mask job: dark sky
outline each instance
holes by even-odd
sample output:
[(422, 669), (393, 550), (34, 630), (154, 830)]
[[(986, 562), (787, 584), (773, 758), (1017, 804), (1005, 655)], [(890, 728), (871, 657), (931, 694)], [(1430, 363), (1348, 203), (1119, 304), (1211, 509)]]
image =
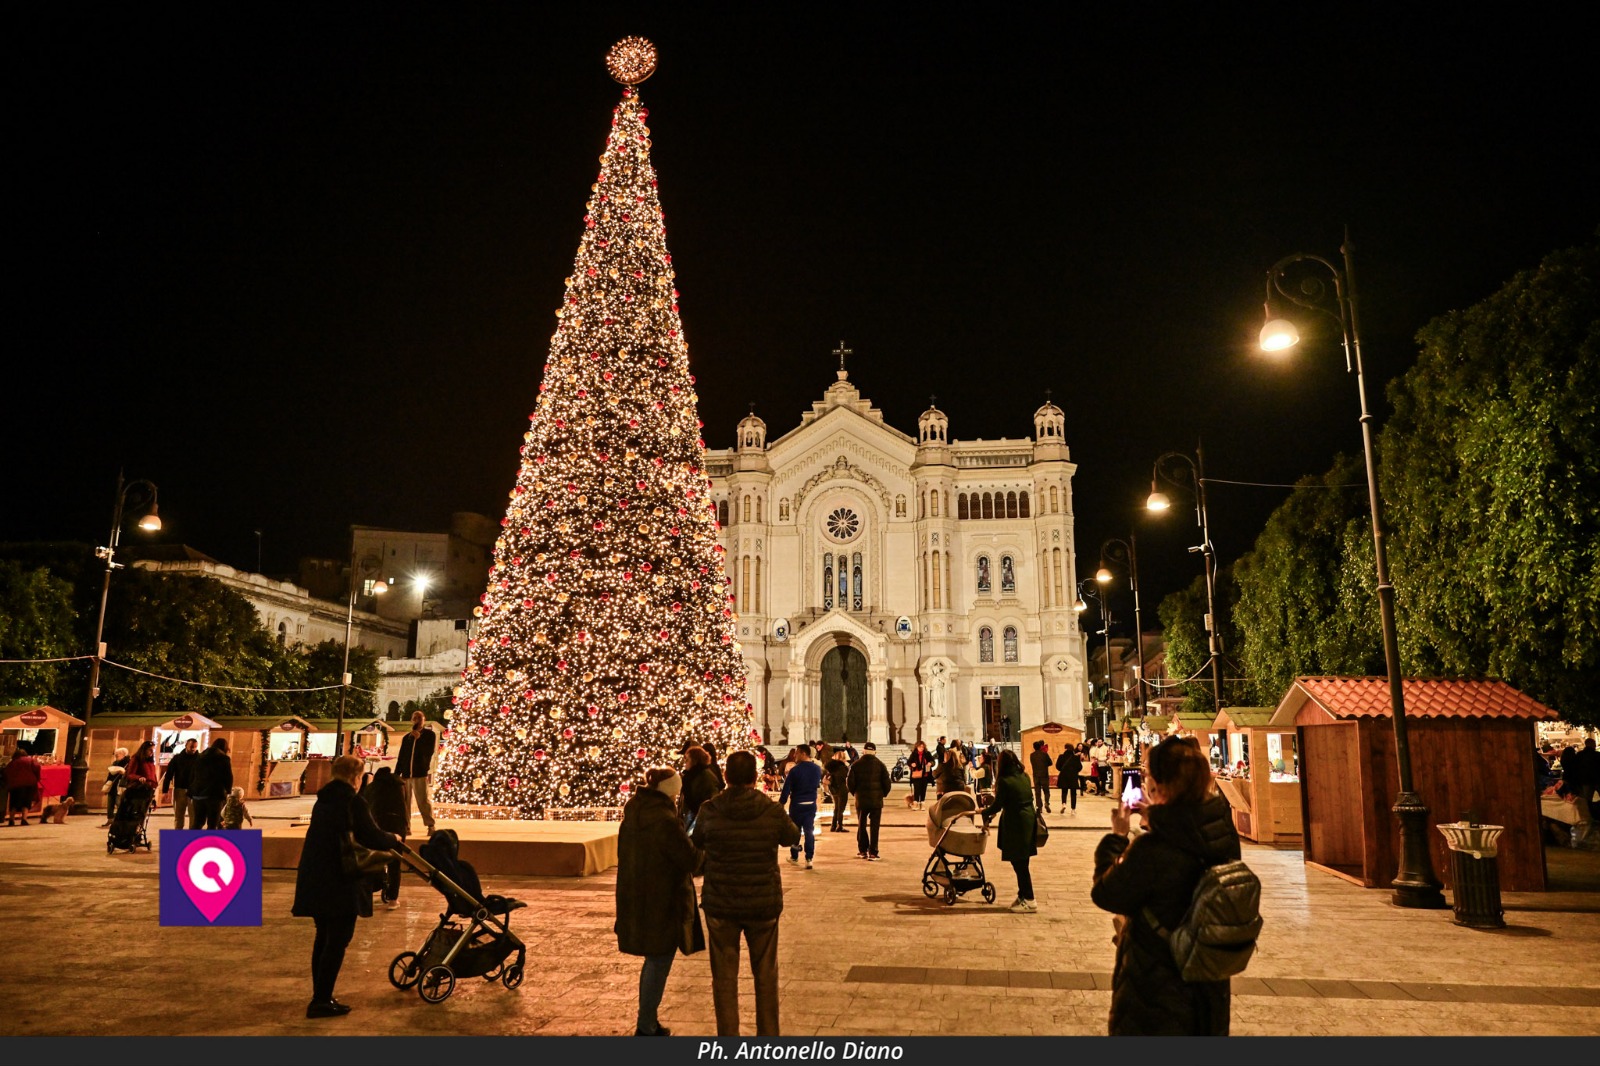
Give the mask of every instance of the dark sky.
[[(1477, 301), (1551, 250), (1591, 239), (1600, 216), (1592, 39), (1567, 9), (1316, 5), (1317, 20), (1295, 25), (1270, 8), (1141, 5), (1122, 16), (1084, 16), (1082, 4), (1030, 16), (902, 5), (898, 18), (807, 6), (654, 5), (629, 15), (610, 5), (253, 5), (18, 8), (9, 14), (14, 85), (8, 237), (12, 283), (0, 539), (104, 539), (117, 467), (160, 484), (165, 536), (251, 568), (262, 529), (266, 570), (288, 572), (302, 553), (340, 554), (350, 522), (441, 529), (454, 509), (501, 513), (618, 87), (603, 72), (603, 51), (626, 32), (651, 36), (663, 53), (659, 73), (642, 87), (709, 444), (726, 447), (748, 400), (781, 434), (833, 378), (830, 351), (841, 337), (856, 351), (851, 378), (906, 431), (934, 392), (960, 438), (1024, 436), (1047, 387), (1067, 411), (1080, 544), (1088, 570), (1102, 536), (1140, 526), (1147, 608), (1195, 573), (1182, 511), (1164, 528), (1138, 519), (1155, 455), (1205, 439), (1211, 475), (1288, 482), (1359, 446), (1354, 383), (1330, 342), (1272, 365), (1253, 354), (1266, 267), (1291, 251), (1337, 254), (1342, 225), (1355, 233), (1373, 397), (1414, 359), (1413, 333), (1433, 315)], [(1224, 559), (1244, 551), (1281, 492), (1220, 487), (1212, 493), (1214, 538)]]

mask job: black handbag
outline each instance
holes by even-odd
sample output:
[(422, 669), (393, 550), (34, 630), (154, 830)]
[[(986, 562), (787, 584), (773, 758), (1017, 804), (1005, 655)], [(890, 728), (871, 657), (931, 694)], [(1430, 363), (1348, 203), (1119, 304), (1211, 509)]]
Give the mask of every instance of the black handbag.
[(705, 950), (707, 945), (703, 928), (692, 876), (686, 876), (684, 890), (689, 904), (680, 934), (679, 948), (684, 955), (691, 955)]
[(1049, 828), (1041, 812), (1036, 807), (1036, 816), (1034, 840), (1035, 849), (1043, 848), (1047, 843), (1049, 838)]
[(365, 877), (371, 875), (382, 875), (386, 870), (388, 864), (394, 857), (392, 852), (369, 849), (357, 842), (352, 832), (345, 836), (341, 850), (341, 863), (346, 874), (352, 877)]

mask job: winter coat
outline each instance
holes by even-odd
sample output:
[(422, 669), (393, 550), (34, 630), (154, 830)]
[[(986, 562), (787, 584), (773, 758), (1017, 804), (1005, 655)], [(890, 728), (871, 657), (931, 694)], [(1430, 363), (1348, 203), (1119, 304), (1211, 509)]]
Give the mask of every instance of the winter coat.
[(998, 835), (1002, 860), (1012, 862), (1029, 857), (1037, 853), (1035, 841), (1036, 819), (1032, 788), (1025, 773), (1015, 772), (999, 780), (993, 803), (985, 810), (985, 824), (997, 811), (1001, 817)]
[(347, 918), (372, 916), (372, 886), (362, 875), (346, 873), (343, 863), (344, 843), (352, 833), (362, 846), (376, 850), (387, 850), (393, 846), (393, 838), (375, 824), (366, 803), (357, 796), (354, 787), (341, 779), (335, 778), (318, 790), (300, 856), (292, 912), (297, 917)]
[(836, 759), (832, 759), (825, 764), (828, 780), (828, 787), (834, 799), (839, 800), (848, 796), (849, 764), (841, 757)]
[(1055, 765), (1059, 778), (1069, 785), (1074, 790), (1077, 786), (1077, 779), (1083, 772), (1083, 763), (1077, 753), (1069, 748), (1057, 758)]
[(785, 777), (779, 799), (780, 804), (796, 803), (807, 804), (814, 804), (818, 802), (822, 775), (821, 768), (811, 761), (799, 762)]
[(924, 748), (923, 750), (913, 750), (907, 760), (908, 770), (914, 774), (918, 770), (922, 771), (919, 779), (926, 779), (931, 777), (936, 766), (933, 756)]
[(739, 922), (759, 922), (777, 919), (783, 910), (783, 889), (777, 861), (777, 847), (797, 845), (802, 837), (799, 829), (788, 817), (783, 808), (755, 789), (742, 787), (726, 791), (702, 804), (692, 835), (693, 844), (705, 852), (702, 909), (710, 917)]
[(1103, 909), (1129, 918), (1118, 940), (1110, 1018), (1110, 1035), (1228, 1035), (1231, 987), (1227, 981), (1190, 983), (1182, 980), (1167, 943), (1153, 929), (1142, 912), (1147, 907), (1162, 926), (1170, 930), (1181, 924), (1201, 875), (1208, 866), (1239, 859), (1241, 851), (1228, 800), (1216, 794), (1201, 804), (1163, 804), (1145, 809), (1146, 831), (1130, 843), (1125, 837), (1109, 833), (1097, 848), (1092, 902)]
[(425, 723), (419, 735), (409, 731), (403, 735), (394, 771), (397, 776), (404, 778), (420, 778), (429, 776), (437, 742), (437, 734)]
[(1029, 759), (1034, 785), (1041, 787), (1048, 787), (1052, 763), (1046, 750), (1041, 749), (1030, 753)]
[(888, 771), (876, 754), (869, 752), (853, 765), (849, 772), (849, 791), (855, 797), (858, 810), (880, 810), (883, 806), (885, 796), (891, 791), (892, 783)]
[(672, 798), (652, 788), (641, 789), (625, 806), (618, 837), (615, 932), (621, 953), (639, 956), (663, 955), (680, 949), (683, 927), (692, 918), (694, 904), (692, 874), (700, 858), (675, 814)]
[(687, 820), (692, 820), (697, 814), (703, 803), (720, 793), (722, 789), (710, 766), (695, 768), (684, 775), (682, 789), (682, 808)]
[(191, 783), (195, 764), (199, 757), (199, 752), (185, 749), (174, 754), (169, 761), (162, 777), (162, 788), (171, 787), (187, 791)]
[(405, 788), (400, 779), (385, 767), (378, 772), (361, 795), (378, 827), (403, 838), (408, 828)]
[(224, 800), (234, 786), (231, 760), (228, 754), (212, 746), (199, 754), (191, 776), (189, 794), (191, 799)]
[(967, 791), (964, 771), (952, 750), (941, 763), (936, 776), (936, 793), (940, 798), (950, 792)]
[(129, 764), (123, 777), (123, 787), (131, 787), (135, 781), (140, 781), (152, 788), (159, 787), (159, 773), (154, 759), (149, 757), (141, 758), (135, 756), (130, 759)]
[(29, 790), (28, 802), (31, 806), (33, 793), (38, 789), (41, 778), (41, 768), (36, 758), (29, 753), (17, 752), (5, 767), (4, 774), (5, 787), (9, 791)]

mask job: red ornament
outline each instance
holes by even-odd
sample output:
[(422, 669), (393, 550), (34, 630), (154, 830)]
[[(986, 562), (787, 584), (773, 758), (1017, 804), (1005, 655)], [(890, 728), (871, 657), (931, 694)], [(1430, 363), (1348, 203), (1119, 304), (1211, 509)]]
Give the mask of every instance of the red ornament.
[(568, 663), (564, 660), (560, 660), (556, 665), (558, 670), (566, 670)]
[(533, 756), (536, 760), (542, 761), (546, 757), (546, 753), (544, 749), (541, 748), (534, 751)]
[(458, 754), (464, 754), (468, 751), (467, 745), (463, 744), (458, 746)]
[(478, 729), (479, 736), (487, 736), (489, 733), (489, 728), (485, 725), (481, 725)]
[(641, 748), (638, 749), (636, 754), (638, 758), (642, 760), (647, 757), (648, 753), (647, 749)]
[(514, 789), (520, 786), (520, 779), (517, 777), (511, 777), (507, 779), (507, 785)]
[(570, 727), (563, 730), (562, 735), (564, 739), (571, 739), (575, 733)]

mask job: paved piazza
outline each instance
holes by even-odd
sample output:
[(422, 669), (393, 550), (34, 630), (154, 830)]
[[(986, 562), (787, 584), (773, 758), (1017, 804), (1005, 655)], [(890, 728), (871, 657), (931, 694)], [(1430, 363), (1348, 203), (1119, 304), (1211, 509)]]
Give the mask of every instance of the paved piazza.
[[(98, 818), (83, 817), (66, 826), (0, 827), (0, 912), (16, 938), (0, 977), (5, 1010), (0, 1034), (156, 1035), (161, 1034), (622, 1034), (631, 1032), (639, 960), (617, 954), (612, 934), (614, 878), (486, 878), (488, 888), (529, 901), (512, 925), (530, 946), (530, 976), (518, 992), (470, 979), (442, 1006), (393, 989), (384, 975), (394, 954), (418, 947), (437, 919), (439, 897), (413, 876), (404, 885), (401, 908), (360, 922), (337, 991), (356, 1010), (343, 1019), (307, 1021), (312, 923), (288, 916), (294, 874), (268, 870), (261, 929), (163, 929), (157, 925), (157, 855), (106, 855)], [(788, 897), (779, 946), (785, 1035), (1105, 1034), (1112, 957), (1109, 918), (1088, 902), (1090, 855), (1108, 818), (1108, 803), (1090, 799), (1073, 816), (1051, 815), (1056, 832), (1033, 866), (1040, 913), (1014, 916), (1000, 906), (1015, 896), (1011, 869), (990, 855), (1000, 903), (987, 907), (972, 893), (953, 908), (922, 897), (918, 879), (929, 851), (919, 815), (893, 806), (878, 865), (855, 859), (854, 836), (822, 833), (814, 872), (783, 865)], [(1408, 1034), (1600, 1034), (1600, 891), (1507, 894), (1509, 930), (1487, 933), (1456, 927), (1445, 912), (1408, 912), (1389, 907), (1383, 895), (1304, 868), (1298, 851), (1246, 846), (1245, 856), (1265, 882), (1266, 933), (1246, 978), (1236, 981), (1232, 1032), (1243, 1035)], [(676, 961), (663, 1006), (662, 1020), (681, 1035), (714, 1034), (708, 962), (704, 953)], [(1600, 883), (1600, 855), (1551, 852), (1551, 874), (1564, 886)], [(253, 804), (258, 828), (309, 811), (309, 799)], [(754, 1030), (749, 978), (745, 978), (745, 1034)]]

